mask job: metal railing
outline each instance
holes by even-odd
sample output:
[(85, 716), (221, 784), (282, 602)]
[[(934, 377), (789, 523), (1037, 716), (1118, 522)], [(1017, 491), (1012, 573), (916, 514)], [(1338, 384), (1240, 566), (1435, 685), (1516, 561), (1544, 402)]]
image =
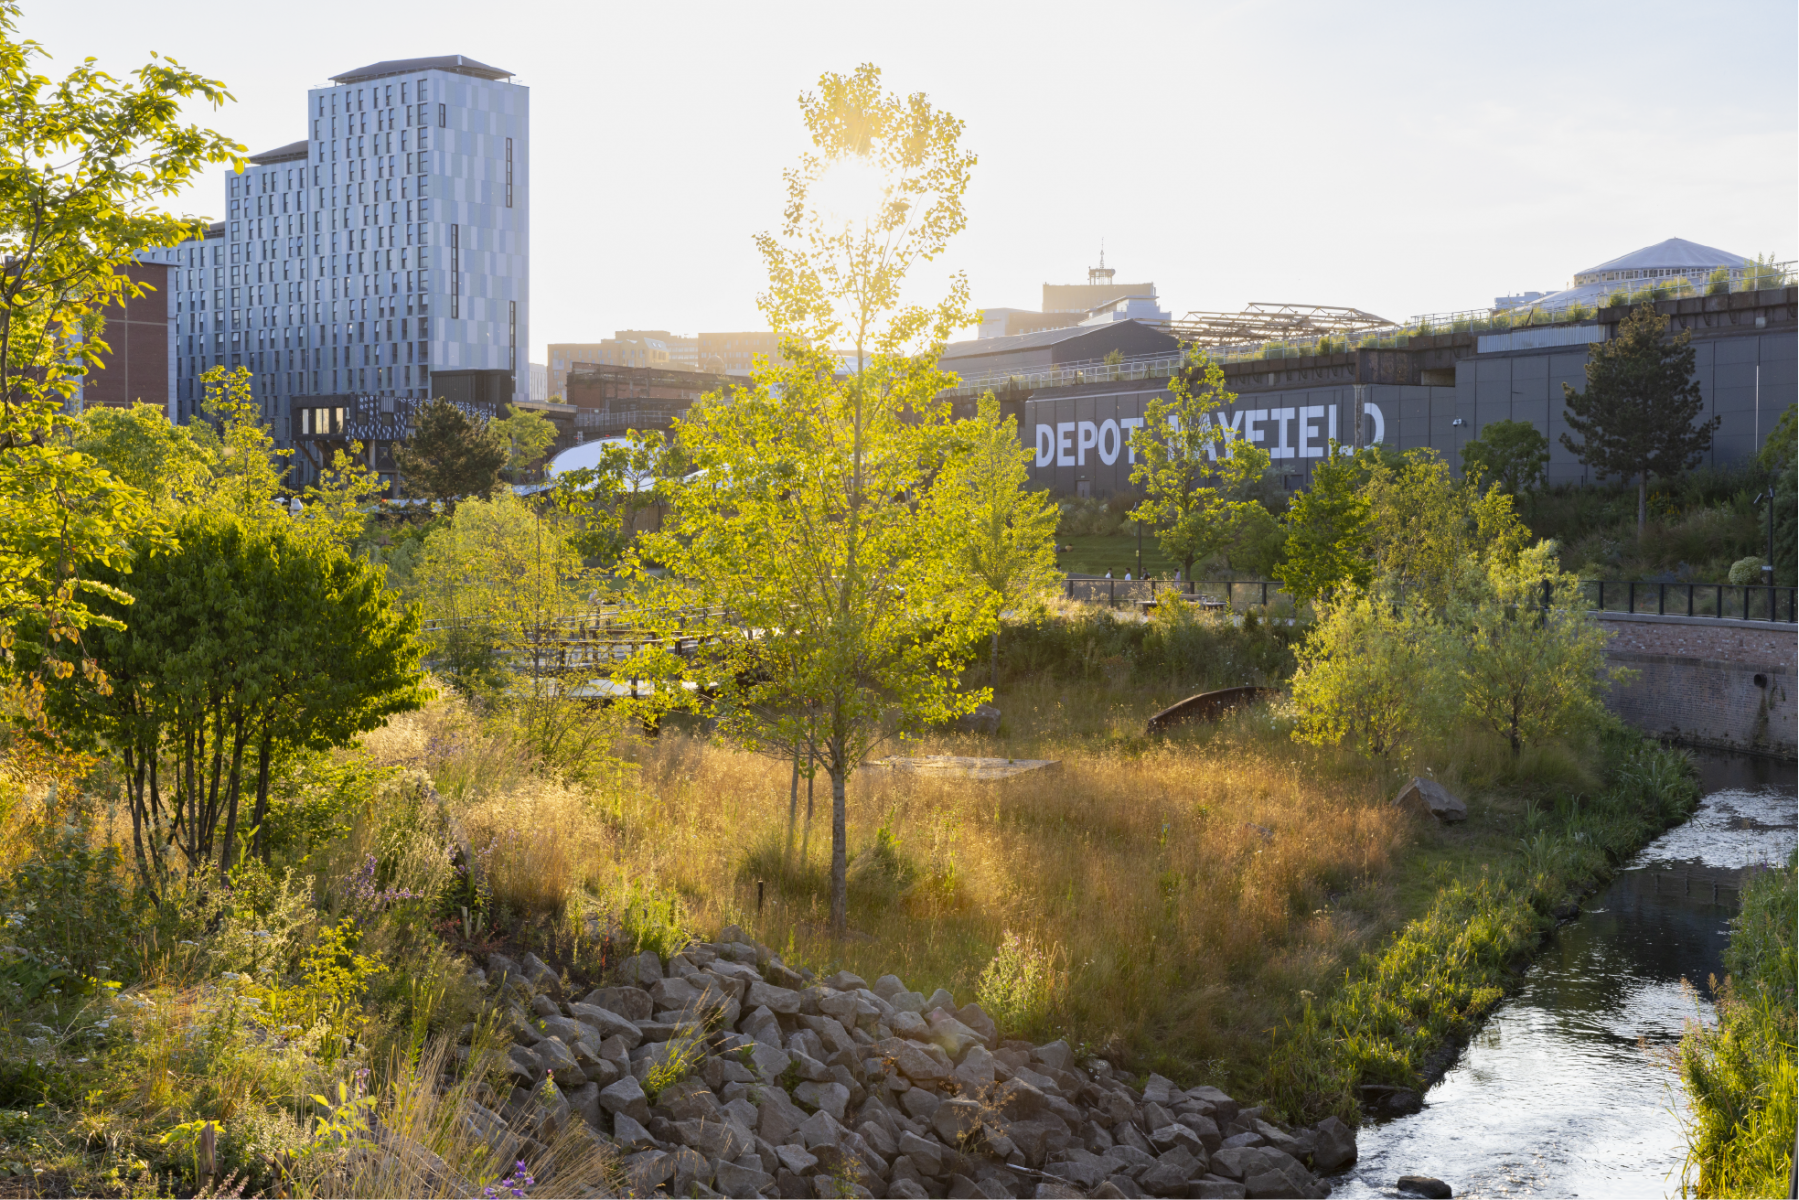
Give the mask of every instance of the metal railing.
[(1062, 589), (1065, 599), (1105, 603), (1114, 607), (1122, 605), (1151, 605), (1171, 598), (1213, 609), (1234, 609), (1245, 606), (1266, 605), (1286, 594), (1277, 580), (1201, 581), (1147, 578), (1134, 580), (1072, 575), (1066, 578)]
[(1799, 588), (1766, 584), (1746, 585), (1583, 580), (1580, 584), (1595, 611), (1648, 615), (1673, 615), (1790, 623), (1798, 619)]
[(996, 371), (960, 377), (950, 393), (979, 392), (1012, 384), (1030, 389), (1070, 386), (1086, 383), (1136, 380), (1154, 377), (1167, 378), (1179, 370), (1185, 360), (1181, 353), (1128, 356), (1118, 363), (1098, 359), (1060, 364), (1045, 369), (1021, 371)]

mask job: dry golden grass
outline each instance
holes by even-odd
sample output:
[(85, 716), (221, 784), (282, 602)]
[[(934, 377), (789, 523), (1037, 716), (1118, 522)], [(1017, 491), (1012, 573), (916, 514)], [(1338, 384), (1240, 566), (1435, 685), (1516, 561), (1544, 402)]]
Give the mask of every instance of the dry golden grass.
[[(826, 935), (830, 787), (820, 778), (809, 833), (803, 780), (794, 848), (786, 850), (791, 765), (680, 732), (618, 744), (634, 767), (611, 786), (567, 786), (531, 773), (501, 735), (483, 734), (454, 700), (398, 720), (371, 749), (430, 769), (471, 843), (490, 846), (494, 892), (523, 912), (560, 909), (563, 895), (616, 915), (678, 898), (682, 926), (707, 937), (733, 921), (820, 973), (846, 966), (870, 979), (891, 971), (922, 992), (945, 986), (966, 1003), (1009, 933), (1040, 947), (1053, 997), (1017, 1031), (1046, 1037), (1058, 1032), (1148, 1069), (1242, 1085), (1268, 1045), (1268, 1026), (1300, 1010), (1300, 991), (1324, 987), (1390, 919), (1391, 874), (1413, 828), (1385, 802), (1392, 782), (1378, 766), (1292, 744), (1281, 716), (1264, 709), (1160, 742), (1142, 737), (1144, 719), (1174, 697), (1036, 685), (1000, 695), (1009, 728), (997, 740), (960, 735), (916, 743), (901, 751), (1060, 758), (1061, 767), (992, 785), (926, 778), (868, 767), (849, 786), (852, 938), (838, 945)], [(873, 849), (883, 829), (889, 850)]]

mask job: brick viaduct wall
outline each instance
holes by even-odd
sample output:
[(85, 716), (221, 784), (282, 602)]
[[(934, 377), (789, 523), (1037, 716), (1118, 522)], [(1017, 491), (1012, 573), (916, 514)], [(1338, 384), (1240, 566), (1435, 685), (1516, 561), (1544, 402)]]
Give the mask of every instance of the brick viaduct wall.
[(1607, 660), (1638, 673), (1634, 681), (1612, 687), (1607, 706), (1625, 721), (1649, 733), (1697, 745), (1793, 758), (1799, 756), (1799, 712), (1795, 706), (1795, 659), (1799, 646), (1799, 624), (1606, 613), (1596, 615), (1611, 636)]

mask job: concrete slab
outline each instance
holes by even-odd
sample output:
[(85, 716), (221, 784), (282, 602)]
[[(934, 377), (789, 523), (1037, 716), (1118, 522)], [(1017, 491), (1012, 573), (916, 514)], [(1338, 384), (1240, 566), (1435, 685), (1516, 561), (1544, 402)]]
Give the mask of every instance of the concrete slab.
[(869, 762), (869, 766), (940, 778), (959, 778), (977, 781), (998, 781), (1031, 772), (1057, 768), (1060, 760), (1031, 760), (945, 755), (908, 757), (897, 756)]

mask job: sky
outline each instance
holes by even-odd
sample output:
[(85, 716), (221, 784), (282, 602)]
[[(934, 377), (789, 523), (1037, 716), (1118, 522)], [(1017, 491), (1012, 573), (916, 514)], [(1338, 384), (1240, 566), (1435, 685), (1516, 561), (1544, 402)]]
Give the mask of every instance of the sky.
[[(797, 100), (823, 73), (875, 62), (892, 91), (920, 92), (965, 122), (964, 144), (980, 155), (966, 199), (969, 226), (918, 283), (929, 292), (947, 271), (966, 271), (976, 305), (1039, 308), (1043, 283), (1081, 283), (1102, 252), (1120, 282), (1154, 282), (1167, 310), (1236, 310), (1250, 300), (1354, 306), (1390, 318), (1487, 306), (1496, 295), (1564, 288), (1575, 271), (1673, 236), (1745, 255), (1799, 258), (1799, 8), (1789, 0), (1658, 3), (1164, 3), (646, 4), (441, 0), (426, 4), (23, 1), (19, 32), (49, 49), (53, 77), (90, 55), (115, 75), (135, 70), (154, 50), (227, 83), (236, 102), (188, 115), (260, 152), (304, 137), (305, 90), (354, 67), (389, 58), (460, 54), (509, 70), (531, 90), (531, 360), (543, 363), (546, 342), (597, 341), (629, 327), (695, 332), (766, 328), (755, 302), (765, 280), (752, 237), (779, 224), (783, 171), (806, 146)], [(169, 205), (177, 213), (222, 215), (222, 168)]]

